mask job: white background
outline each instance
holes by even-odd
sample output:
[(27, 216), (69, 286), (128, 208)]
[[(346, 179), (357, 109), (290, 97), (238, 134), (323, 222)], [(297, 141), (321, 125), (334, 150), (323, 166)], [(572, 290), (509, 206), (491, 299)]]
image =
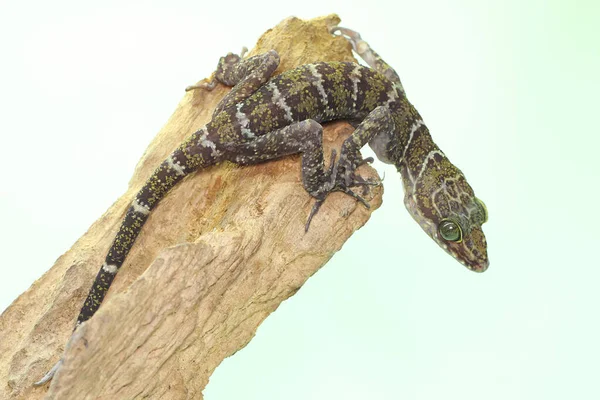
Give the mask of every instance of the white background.
[(599, 244), (597, 151), (599, 142), (598, 103), (600, 59), (598, 48), (598, 6), (591, 2), (497, 2), (459, 1), (335, 2), (304, 0), (300, 2), (85, 2), (0, 2), (0, 311), (4, 309), (53, 263), (123, 193), (135, 165), (148, 143), (173, 111), (186, 86), (210, 74), (221, 54), (252, 46), (261, 33), (291, 14), (307, 19), (337, 11), (346, 26), (356, 29), (398, 71), (411, 101), (419, 109), (439, 146), (465, 173), (476, 192), (487, 204), (491, 220), (484, 228), (488, 238), (491, 267), (484, 275), (467, 271), (432, 242), (410, 218), (403, 205), (400, 180), (393, 167), (375, 166), (386, 175), (384, 205), (326, 266), (261, 325), (252, 343), (219, 366), (205, 391), (206, 400), (227, 399), (597, 399), (600, 351), (598, 319), (600, 268), (596, 250)]

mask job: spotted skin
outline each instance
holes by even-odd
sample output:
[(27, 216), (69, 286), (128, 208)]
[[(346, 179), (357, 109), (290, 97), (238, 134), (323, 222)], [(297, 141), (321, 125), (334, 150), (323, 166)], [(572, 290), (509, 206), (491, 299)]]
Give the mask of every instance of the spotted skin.
[[(90, 290), (78, 317), (76, 327), (94, 315), (98, 309), (150, 213), (175, 185), (191, 173), (226, 160), (242, 165), (260, 163), (296, 153), (302, 153), (301, 173), (304, 187), (316, 201), (307, 221), (306, 228), (329, 193), (340, 190), (369, 206), (366, 201), (350, 188), (378, 184), (366, 181), (354, 174), (356, 168), (367, 160), (361, 159), (360, 150), (367, 142), (382, 161), (395, 165), (402, 175), (405, 191), (405, 203), (412, 216), (439, 245), (472, 270), (483, 271), (487, 266), (485, 239), (480, 226), (488, 216), (482, 202), (476, 199), (463, 174), (450, 162), (433, 141), (419, 114), (407, 99), (397, 74), (355, 32), (341, 28), (355, 49), (372, 68), (349, 62), (325, 62), (303, 65), (271, 78), (279, 63), (279, 55), (274, 51), (244, 59), (240, 56), (231, 54), (221, 58), (213, 82), (190, 86), (186, 90), (202, 89), (211, 90), (218, 82), (235, 86), (217, 106), (209, 123), (191, 135), (161, 163), (134, 198)], [(329, 168), (324, 165), (321, 122), (346, 119), (356, 127), (354, 133), (344, 141), (339, 156), (334, 151)], [(448, 243), (438, 233), (438, 224), (449, 219), (460, 224), (463, 235), (461, 243)], [(60, 362), (37, 384), (48, 382), (60, 366)]]

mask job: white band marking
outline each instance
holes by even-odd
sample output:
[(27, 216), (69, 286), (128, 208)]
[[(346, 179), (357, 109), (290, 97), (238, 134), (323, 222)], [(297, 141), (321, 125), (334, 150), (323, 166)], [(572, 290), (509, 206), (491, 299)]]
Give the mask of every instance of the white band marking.
[(428, 154), (424, 160), (419, 173), (415, 179), (414, 181), (413, 188), (413, 192), (416, 193), (416, 186), (417, 182), (421, 179), (427, 167), (429, 160), (433, 159), (433, 158), (436, 154), (445, 157), (444, 153), (440, 150), (433, 150), (428, 153)]
[(118, 267), (114, 265), (109, 265), (105, 262), (102, 267), (102, 269), (103, 271), (112, 275), (114, 275), (117, 273), (118, 269)]
[(138, 200), (139, 199), (135, 198), (132, 203), (132, 206), (135, 212), (145, 215), (147, 215), (151, 212), (150, 211), (149, 207), (146, 206), (141, 204)]
[(285, 101), (284, 95), (282, 96), (277, 86), (271, 81), (267, 86), (268, 89), (272, 91), (272, 101), (285, 111), (285, 116), (288, 121), (295, 122), (292, 116), (292, 112), (291, 107), (289, 107)]
[(168, 167), (175, 171), (177, 175), (181, 175), (179, 176), (185, 175), (184, 168), (184, 167), (174, 162), (172, 155), (170, 155), (166, 160)]
[(353, 83), (353, 92), (352, 96), (353, 102), (353, 109), (356, 109), (356, 104), (358, 92), (358, 84), (360, 83), (361, 79), (361, 70), (362, 66), (358, 64), (356, 64), (350, 75), (350, 78)]
[(333, 110), (328, 106), (328, 97), (323, 85), (323, 78), (321, 73), (317, 69), (315, 64), (309, 64), (308, 67), (312, 74), (316, 79), (314, 83), (321, 97), (324, 107), (324, 113), (328, 115), (328, 116), (332, 114)]
[(402, 158), (404, 159), (406, 152), (412, 141), (414, 134), (424, 123), (422, 120), (418, 120), (413, 123), (413, 124), (410, 131), (409, 138), (405, 147), (403, 151)]
[(250, 139), (255, 137), (254, 133), (249, 129), (248, 128), (250, 122), (246, 114), (241, 111), (242, 103), (238, 103), (237, 108), (236, 117), (240, 126), (241, 130), (241, 132), (245, 137)]

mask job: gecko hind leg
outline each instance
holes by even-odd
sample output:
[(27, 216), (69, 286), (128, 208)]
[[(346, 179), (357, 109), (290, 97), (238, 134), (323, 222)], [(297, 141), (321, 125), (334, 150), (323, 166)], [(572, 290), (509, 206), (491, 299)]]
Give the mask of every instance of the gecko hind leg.
[(230, 92), (226, 94), (216, 107), (213, 113), (213, 118), (224, 109), (239, 103), (251, 96), (255, 91), (268, 81), (278, 66), (280, 61), (278, 53), (274, 50), (244, 59), (242, 57), (247, 50), (243, 47), (241, 55), (238, 55), (230, 53), (220, 59), (213, 80), (208, 83), (203, 83), (187, 87), (186, 91), (192, 90), (200, 87), (213, 89), (216, 85), (216, 81), (228, 86), (233, 86)]
[(229, 70), (233, 69), (233, 66), (241, 62), (248, 49), (244, 46), (241, 50), (239, 55), (229, 53), (225, 56), (221, 57), (218, 63), (217, 68), (210, 81), (204, 81), (194, 85), (186, 86), (185, 92), (197, 89), (204, 89), (210, 91), (214, 89), (219, 82), (220, 82), (228, 86), (233, 86), (233, 84), (227, 84), (226, 82), (227, 78), (225, 76)]
[(372, 159), (363, 159), (360, 150), (363, 147), (376, 136), (380, 134), (393, 131), (394, 127), (394, 123), (389, 110), (388, 106), (379, 106), (369, 113), (365, 119), (359, 124), (351, 135), (345, 139), (342, 145), (339, 159), (336, 163), (336, 169), (331, 175), (331, 179), (335, 182), (329, 191), (341, 191), (355, 198), (369, 208), (368, 203), (359, 195), (353, 192), (350, 188), (355, 187), (362, 187), (366, 189), (370, 186), (377, 186), (381, 184), (381, 180), (374, 181), (365, 179), (356, 174), (356, 170), (359, 166), (369, 162)]

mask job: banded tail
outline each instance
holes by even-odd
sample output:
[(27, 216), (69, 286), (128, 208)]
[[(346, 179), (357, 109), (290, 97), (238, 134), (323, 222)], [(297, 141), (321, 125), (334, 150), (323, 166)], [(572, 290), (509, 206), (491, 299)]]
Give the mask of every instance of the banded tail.
[(136, 195), (129, 208), (111, 245), (105, 260), (94, 281), (87, 297), (80, 311), (75, 328), (93, 316), (100, 306), (115, 277), (126, 258), (147, 219), (150, 213), (174, 186), (191, 173), (214, 164), (220, 161), (220, 155), (215, 149), (215, 143), (208, 139), (206, 126), (193, 134), (163, 161)]

